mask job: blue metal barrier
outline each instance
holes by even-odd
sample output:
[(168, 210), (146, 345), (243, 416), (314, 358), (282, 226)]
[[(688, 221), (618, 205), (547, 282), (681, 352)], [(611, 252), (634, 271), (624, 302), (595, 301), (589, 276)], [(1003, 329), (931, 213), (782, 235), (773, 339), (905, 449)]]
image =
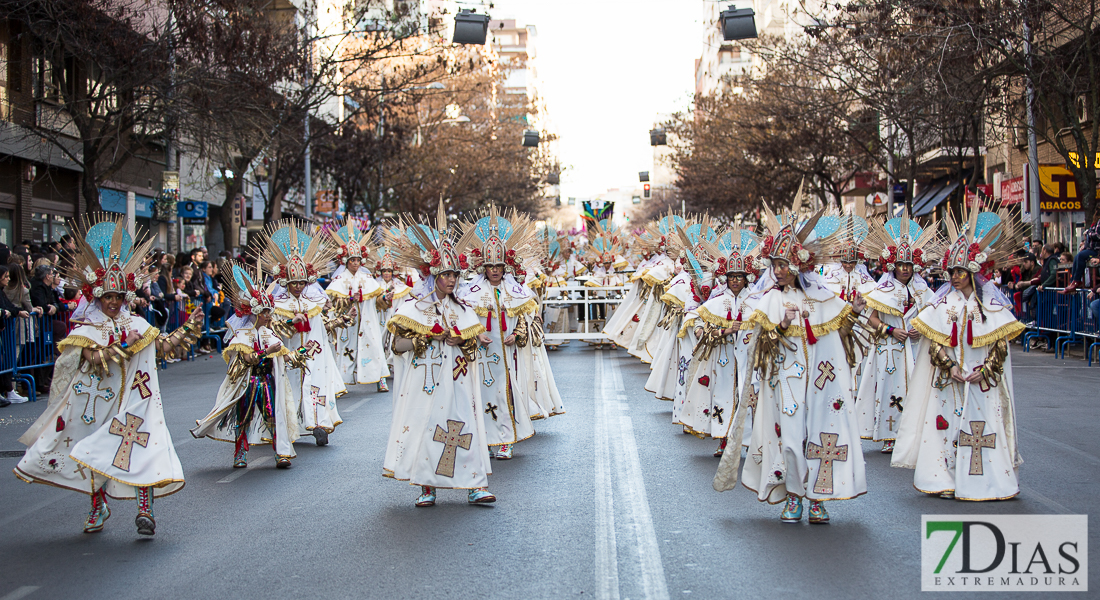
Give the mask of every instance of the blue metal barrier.
[(212, 329), (212, 322), (210, 318), (210, 311), (212, 307), (212, 302), (205, 302), (202, 307), (203, 315), (203, 334), (199, 340), (199, 345), (204, 340), (208, 339), (213, 340), (216, 346), (219, 356), (223, 349), (222, 336), (225, 331), (223, 327), (220, 332), (216, 322)]
[(54, 316), (46, 315), (32, 315), (27, 318), (10, 319), (5, 329), (12, 329), (14, 333), (14, 348), (15, 362), (12, 372), (14, 380), (22, 381), (27, 386), (28, 398), (32, 402), (37, 400), (37, 388), (33, 370), (52, 366), (56, 358), (56, 350), (54, 342), (54, 321), (68, 317), (66, 312)]

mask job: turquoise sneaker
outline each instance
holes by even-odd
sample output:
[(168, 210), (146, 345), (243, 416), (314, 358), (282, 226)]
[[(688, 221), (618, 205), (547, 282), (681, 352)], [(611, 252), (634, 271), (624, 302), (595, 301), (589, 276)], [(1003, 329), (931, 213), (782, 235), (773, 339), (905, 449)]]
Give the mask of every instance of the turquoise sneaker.
[(812, 524), (825, 524), (829, 523), (829, 516), (826, 510), (823, 502), (816, 500), (811, 500), (810, 504), (808, 521)]
[(436, 499), (435, 489), (431, 486), (422, 486), (422, 493), (418, 498), (415, 504), (418, 507), (427, 507), (434, 506)]
[(803, 512), (802, 498), (792, 494), (788, 494), (786, 503), (780, 517), (782, 522), (795, 523), (801, 520)]
[(468, 502), (472, 504), (481, 504), (492, 503), (496, 501), (496, 497), (485, 488), (479, 488), (477, 489), (470, 489), (468, 497)]
[(102, 530), (105, 522), (110, 516), (110, 511), (107, 505), (105, 493), (103, 489), (99, 489), (96, 493), (92, 495), (92, 508), (89, 513), (84, 528), (84, 533), (95, 533)]

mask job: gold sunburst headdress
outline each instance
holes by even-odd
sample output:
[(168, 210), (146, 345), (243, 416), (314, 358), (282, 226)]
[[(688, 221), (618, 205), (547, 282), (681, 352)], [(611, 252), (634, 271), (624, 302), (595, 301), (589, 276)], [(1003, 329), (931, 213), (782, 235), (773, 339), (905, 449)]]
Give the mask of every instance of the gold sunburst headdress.
[(645, 258), (646, 253), (650, 256), (668, 252), (670, 244), (676, 244), (669, 241), (676, 236), (676, 227), (685, 227), (689, 224), (682, 216), (673, 214), (671, 209), (668, 214), (660, 219), (648, 223), (645, 227), (645, 232), (635, 240), (635, 250)]
[(512, 208), (506, 215), (501, 215), (497, 205), (492, 205), (486, 214), (477, 220), (463, 225), (463, 238), (470, 246), (459, 246), (459, 250), (468, 255), (470, 265), (478, 273), (483, 273), (486, 266), (503, 265), (506, 273), (515, 275), (523, 272), (522, 263), (533, 254), (537, 231), (532, 221)]
[(803, 197), (804, 181), (800, 186), (790, 210), (777, 215), (765, 203), (764, 208), (765, 217), (764, 226), (768, 234), (762, 243), (761, 258), (768, 260), (785, 260), (799, 272), (811, 271), (817, 265), (828, 260), (829, 252), (838, 238), (839, 228), (825, 235), (823, 230), (811, 237), (826, 209), (820, 209), (803, 222), (799, 223)]
[(72, 281), (81, 283), (81, 294), (90, 302), (111, 292), (124, 295), (127, 303), (134, 301), (136, 292), (144, 283), (147, 277), (143, 268), (154, 240), (138, 235), (136, 240), (126, 231), (125, 216), (112, 213), (92, 213), (70, 222), (77, 248), (72, 263), (65, 276)]
[(719, 283), (725, 283), (728, 274), (745, 274), (749, 283), (754, 283), (760, 272), (756, 265), (756, 258), (761, 249), (760, 239), (756, 234), (748, 230), (739, 228), (733, 228), (718, 237), (717, 243), (702, 241), (701, 245), (710, 257), (709, 267)]
[(274, 301), (273, 296), (274, 284), (268, 285), (266, 289), (262, 286), (263, 274), (262, 266), (258, 258), (255, 269), (251, 269), (246, 265), (231, 259), (223, 259), (220, 263), (220, 270), (226, 289), (228, 299), (232, 302), (235, 312), (238, 317), (257, 315), (263, 312), (274, 310)]
[(943, 253), (945, 244), (939, 233), (939, 221), (934, 221), (925, 228), (910, 219), (907, 214), (880, 223), (873, 222), (866, 238), (861, 246), (865, 253), (880, 259), (885, 270), (892, 271), (897, 264), (911, 264), (919, 270), (937, 263)]
[(364, 232), (360, 230), (357, 219), (350, 216), (339, 229), (328, 232), (338, 249), (335, 259), (341, 264), (346, 264), (349, 259), (358, 258), (362, 262), (369, 258), (372, 251), (372, 246), (369, 242), (372, 238), (371, 231)]
[(942, 268), (947, 271), (957, 268), (963, 268), (970, 272), (990, 276), (995, 265), (999, 264), (1003, 267), (1011, 266), (1021, 260), (1013, 255), (1020, 245), (1026, 226), (1003, 206), (996, 211), (982, 211), (983, 203), (979, 198), (971, 208), (964, 203), (961, 222), (956, 222), (953, 215), (949, 213), (945, 223), (951, 245), (941, 261)]
[[(424, 277), (433, 276), (444, 272), (453, 271), (462, 274), (470, 268), (467, 257), (458, 249), (468, 247), (475, 237), (475, 232), (473, 228), (458, 236), (455, 227), (449, 224), (444, 204), (441, 199), (438, 206), (436, 218), (436, 229), (426, 222), (419, 222), (407, 216), (396, 224), (385, 231), (385, 244), (391, 251), (398, 266), (418, 269)], [(428, 221), (425, 217), (420, 221)]]
[(588, 230), (589, 234), (589, 242), (584, 251), (586, 262), (591, 263), (615, 263), (615, 257), (623, 252), (623, 245), (616, 225), (607, 218), (594, 223)]
[(262, 233), (261, 242), (262, 247), (256, 254), (257, 261), (269, 265), (274, 265), (275, 281), (281, 286), (285, 287), (292, 282), (315, 283), (319, 277), (328, 272), (330, 262), (334, 259), (336, 252), (326, 241), (322, 234), (311, 235), (304, 230), (305, 225), (294, 219), (287, 219), (269, 224)]

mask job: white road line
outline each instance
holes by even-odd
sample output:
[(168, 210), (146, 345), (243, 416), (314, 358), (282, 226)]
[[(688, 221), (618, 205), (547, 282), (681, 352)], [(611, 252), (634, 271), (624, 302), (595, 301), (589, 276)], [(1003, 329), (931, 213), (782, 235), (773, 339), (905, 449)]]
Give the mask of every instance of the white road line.
[[(619, 600), (619, 590), (618, 563), (614, 516), (614, 495), (612, 484), (607, 419), (604, 408), (605, 386), (593, 386), (595, 413), (595, 482), (596, 506), (596, 597), (601, 600)], [(606, 382), (603, 357), (603, 351), (598, 351), (597, 355), (596, 374), (599, 382)]]
[[(599, 497), (599, 510), (607, 510), (609, 515), (601, 520), (598, 514), (597, 567), (598, 586), (601, 598), (619, 598), (617, 542), (614, 537), (614, 502), (610, 488), (612, 469), (616, 483), (614, 493), (621, 500), (626, 519), (625, 530), (634, 532), (633, 549), (641, 579), (643, 597), (650, 600), (668, 600), (668, 593), (666, 580), (647, 495), (631, 418), (625, 413), (626, 407), (621, 372), (616, 361), (607, 358), (605, 351), (597, 351), (597, 373), (599, 377), (599, 393), (596, 399), (597, 421), (597, 444), (603, 454), (598, 453), (600, 463), (597, 467), (598, 485), (607, 487)], [(609, 528), (609, 535), (601, 532), (601, 523)], [(600, 482), (601, 469), (610, 467)], [(607, 566), (601, 572), (600, 562)]]
[(248, 468), (235, 469), (231, 474), (216, 482), (220, 484), (229, 483), (245, 475), (250, 469), (264, 464), (273, 458), (269, 456), (264, 456), (250, 461)]
[(1077, 455), (1096, 465), (1100, 465), (1100, 458), (1067, 444), (1025, 428), (1018, 428), (1019, 431), (1042, 440), (1063, 450)]
[(344, 413), (349, 413), (353, 412), (360, 407), (369, 401), (373, 397), (368, 397), (360, 400), (351, 406), (343, 410)]
[(39, 589), (39, 586), (22, 586), (2, 597), (0, 597), (0, 600), (18, 600), (25, 597)]

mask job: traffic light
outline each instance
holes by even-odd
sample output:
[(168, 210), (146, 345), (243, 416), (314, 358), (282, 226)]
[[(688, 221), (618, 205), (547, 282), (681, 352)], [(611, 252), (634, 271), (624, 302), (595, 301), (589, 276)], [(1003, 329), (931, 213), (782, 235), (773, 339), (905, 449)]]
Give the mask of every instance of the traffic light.
[(649, 183), (645, 183), (643, 187), (643, 197), (647, 199), (651, 198), (651, 186)]

